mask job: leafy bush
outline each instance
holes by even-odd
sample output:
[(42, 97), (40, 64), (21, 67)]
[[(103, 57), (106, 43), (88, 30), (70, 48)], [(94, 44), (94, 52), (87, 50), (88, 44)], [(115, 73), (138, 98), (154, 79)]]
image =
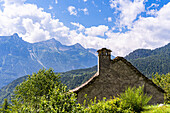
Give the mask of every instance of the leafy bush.
[(7, 99), (4, 99), (4, 102), (2, 106), (1, 107), (3, 108), (0, 108), (0, 112), (3, 113), (9, 113), (11, 108), (11, 106), (8, 102)]
[[(97, 103), (95, 98), (94, 101), (91, 100), (87, 107), (83, 110), (85, 111), (83, 112), (92, 113), (124, 113), (141, 112), (143, 110), (144, 106), (146, 106), (149, 101), (152, 97), (147, 95), (143, 93), (143, 87), (139, 87), (139, 88), (134, 87), (132, 88), (128, 87), (125, 91), (126, 92), (122, 93), (116, 98), (105, 101), (107, 99), (105, 98)], [(86, 101), (85, 99), (84, 106), (86, 105)], [(88, 102), (88, 99), (87, 100)]]
[(154, 75), (152, 75), (152, 80), (155, 84), (159, 86), (163, 89), (164, 89), (166, 93), (165, 96), (165, 103), (170, 104), (170, 73), (167, 73), (165, 76), (164, 74), (160, 75), (157, 73)]
[(143, 87), (139, 87), (139, 88), (134, 87), (132, 88), (128, 87), (125, 91), (125, 92), (120, 94), (119, 97), (121, 100), (121, 107), (124, 109), (131, 109), (133, 111), (138, 112), (142, 111), (144, 106), (146, 106), (149, 101), (152, 97), (150, 96), (146, 96), (148, 95), (144, 94), (143, 89)]
[(80, 109), (81, 111), (81, 106), (78, 104), (76, 104), (76, 98), (74, 93), (69, 92), (66, 86), (62, 84), (61, 84), (59, 75), (55, 75), (55, 74), (52, 69), (47, 70), (43, 69), (44, 70), (39, 70), (39, 72), (38, 73), (34, 73), (33, 75), (28, 77), (27, 81), (25, 81), (16, 87), (14, 94), (15, 94), (12, 100), (12, 111), (10, 112), (16, 112), (21, 113), (19, 112), (25, 113), (29, 112), (33, 112), (40, 113), (38, 112), (45, 113), (72, 112), (79, 112)]
[(144, 113), (170, 113), (170, 105), (166, 104), (168, 105), (158, 106), (160, 105), (155, 105), (145, 106), (144, 108), (145, 110), (141, 112)]
[(118, 98), (116, 98), (105, 101), (105, 97), (103, 100), (98, 102), (99, 103), (96, 103), (96, 99), (93, 100), (95, 101), (91, 101), (88, 105), (89, 106), (85, 107), (84, 112), (87, 113), (130, 113), (132, 112), (128, 109), (122, 109), (120, 104), (121, 102), (122, 101)]

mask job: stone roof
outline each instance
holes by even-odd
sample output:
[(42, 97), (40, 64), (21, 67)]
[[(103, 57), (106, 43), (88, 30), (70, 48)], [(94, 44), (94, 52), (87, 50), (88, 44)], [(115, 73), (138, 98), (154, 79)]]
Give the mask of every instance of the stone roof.
[[(137, 71), (139, 70), (132, 65), (132, 64), (122, 57), (118, 57), (120, 56), (117, 57), (110, 61), (113, 63), (115, 63), (121, 60), (122, 61), (127, 65), (139, 76), (143, 78), (144, 78), (145, 82), (146, 80), (148, 84), (152, 85), (160, 91), (164, 93), (166, 92), (161, 88), (155, 84), (154, 85), (153, 81), (148, 78), (139, 71)], [(83, 84), (76, 88), (72, 90), (69, 91), (71, 92), (78, 93), (79, 91), (85, 87), (86, 87), (93, 83), (98, 76), (100, 76), (98, 71), (95, 75), (94, 75), (87, 81)]]

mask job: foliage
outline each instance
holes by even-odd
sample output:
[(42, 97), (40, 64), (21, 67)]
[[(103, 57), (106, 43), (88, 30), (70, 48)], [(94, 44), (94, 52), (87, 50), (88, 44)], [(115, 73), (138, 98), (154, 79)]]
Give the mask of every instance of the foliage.
[(85, 113), (129, 113), (133, 112), (129, 109), (122, 109), (121, 106), (121, 99), (117, 98), (111, 99), (106, 101), (104, 97), (103, 100), (100, 101), (100, 99), (98, 103), (96, 103), (96, 99), (95, 98), (93, 102), (92, 99), (88, 105), (84, 110)]
[(169, 103), (170, 105), (170, 73), (167, 73), (165, 76), (164, 74), (160, 75), (157, 73), (156, 74), (152, 76), (152, 81), (163, 89), (164, 89), (166, 93), (165, 96), (165, 103)]
[(170, 61), (169, 57), (170, 51), (170, 43), (165, 46), (160, 48), (154, 49), (156, 50), (140, 49), (136, 50), (131, 53), (125, 57), (128, 60), (141, 72), (149, 77), (153, 76), (152, 75), (152, 73), (154, 73), (158, 72), (160, 74), (165, 74), (169, 72), (170, 72)]
[[(71, 70), (73, 71), (64, 72), (60, 73), (60, 79), (62, 83), (67, 85), (69, 89), (72, 89), (80, 85), (85, 82), (92, 76), (96, 73), (97, 67), (98, 66), (93, 66), (95, 67), (85, 69)], [(13, 92), (16, 86), (18, 85), (28, 78), (28, 76), (25, 76), (21, 77), (15, 80), (6, 86), (1, 89), (0, 90), (0, 104), (2, 103), (5, 98), (7, 98), (10, 102), (11, 95), (13, 95)]]
[(140, 85), (139, 88), (134, 87), (132, 88), (128, 87), (125, 91), (125, 92), (120, 94), (119, 97), (121, 100), (121, 107), (124, 109), (130, 109), (136, 112), (138, 112), (142, 111), (144, 106), (146, 106), (149, 101), (152, 97), (150, 96), (146, 96), (148, 95), (144, 94), (143, 90), (143, 86), (141, 87)]
[(1, 107), (3, 108), (0, 108), (0, 112), (5, 113), (9, 113), (11, 108), (11, 106), (8, 102), (7, 99), (4, 99), (4, 102), (2, 106)]
[[(65, 113), (69, 112), (76, 113), (111, 113), (109, 112), (116, 113), (122, 113), (141, 112), (147, 104), (151, 98), (147, 96), (147, 95), (143, 93), (143, 87), (135, 88), (136, 87), (130, 88), (130, 87), (125, 90), (125, 92), (120, 94), (118, 98), (110, 99), (106, 101), (106, 98), (103, 98), (103, 100), (97, 102), (95, 98), (93, 102), (92, 100), (88, 103), (86, 105), (86, 100), (84, 101), (84, 105), (77, 104), (76, 101), (76, 95), (73, 93), (69, 92), (66, 86), (62, 84), (61, 85), (60, 77), (54, 73), (52, 69), (47, 70), (43, 69), (44, 70), (39, 70), (39, 72), (38, 73), (34, 73), (32, 76), (28, 76), (27, 80), (22, 83), (16, 87), (15, 92), (15, 94), (12, 100), (12, 105), (8, 104), (7, 99), (5, 100), (3, 105), (1, 109), (1, 111), (7, 113), (14, 112), (23, 113), (27, 112), (48, 113), (59, 113), (63, 112)], [(165, 84), (160, 82), (160, 76), (154, 74), (154, 78), (155, 82), (166, 85)], [(162, 108), (157, 108), (156, 111), (162, 112), (163, 106)], [(168, 108), (164, 108), (167, 110), (163, 110), (165, 113), (170, 109)]]
[(62, 84), (61, 83), (59, 79), (59, 75), (56, 75), (53, 71), (52, 69), (47, 70), (43, 69), (44, 70), (39, 70), (39, 72), (38, 73), (34, 73), (32, 76), (28, 76), (28, 79), (16, 87), (14, 94), (15, 94), (12, 100), (12, 112), (38, 112), (45, 113), (50, 112), (48, 113), (55, 112), (62, 112), (79, 111), (79, 109), (82, 107), (78, 105), (77, 106), (76, 101), (75, 94), (68, 92), (68, 91), (67, 87)]
[(69, 89), (72, 89), (82, 84), (92, 77), (96, 72), (97, 70), (97, 66), (93, 66), (95, 67), (85, 69), (81, 69), (69, 71), (68, 72), (60, 73), (61, 78), (60, 78), (62, 83), (68, 86)]
[(141, 72), (145, 75), (149, 77), (150, 79), (152, 75), (152, 73), (154, 73), (158, 72), (160, 74), (165, 74), (169, 72), (170, 72), (170, 62), (167, 61), (170, 61), (169, 58), (169, 54), (157, 54), (159, 55), (150, 56), (146, 57), (133, 60), (130, 60), (131, 63)]
[(25, 80), (27, 80), (25, 79), (29, 76), (25, 76), (21, 77), (15, 80), (9, 84), (0, 89), (0, 105), (2, 103), (5, 98), (7, 98), (11, 104), (10, 99), (11, 101), (11, 98), (12, 94), (13, 96), (13, 92), (16, 86), (23, 82)]
[(111, 99), (110, 99), (106, 101), (106, 97), (105, 99), (104, 97), (102, 101), (99, 100), (96, 104), (96, 97), (93, 102), (92, 100), (88, 103), (87, 104), (88, 100), (85, 95), (86, 100), (84, 102), (84, 106), (88, 105), (84, 110), (85, 112), (90, 113), (112, 113), (110, 112), (117, 113), (126, 113), (137, 112), (141, 112), (147, 104), (152, 97), (147, 95), (143, 93), (143, 87), (139, 87), (139, 88), (134, 87), (132, 88), (128, 87), (125, 91), (125, 92), (120, 94), (117, 98)]
[(164, 105), (160, 107), (159, 105), (153, 105), (149, 106), (145, 106), (144, 108), (144, 112), (143, 110), (142, 113), (169, 113), (170, 109), (170, 105)]

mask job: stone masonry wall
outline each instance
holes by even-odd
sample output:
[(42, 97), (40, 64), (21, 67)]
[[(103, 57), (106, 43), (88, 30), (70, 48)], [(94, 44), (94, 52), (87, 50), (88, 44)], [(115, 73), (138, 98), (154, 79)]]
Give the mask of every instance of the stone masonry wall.
[(84, 97), (85, 93), (89, 99), (94, 99), (95, 97), (100, 100), (102, 100), (104, 96), (105, 97), (108, 99), (109, 99), (114, 96), (116, 96), (121, 93), (129, 86), (133, 87), (134, 86), (138, 87), (144, 85), (145, 92), (149, 95), (152, 95), (152, 98), (150, 102), (148, 103), (152, 104), (163, 103), (164, 98), (164, 94), (161, 92), (156, 88), (148, 81), (146, 81), (144, 77), (140, 76), (130, 67), (127, 64), (120, 60), (116, 62), (105, 60), (100, 60), (99, 69), (100, 71), (99, 76), (95, 78), (93, 82), (82, 88), (78, 93), (78, 101), (79, 103), (83, 103), (85, 98)]

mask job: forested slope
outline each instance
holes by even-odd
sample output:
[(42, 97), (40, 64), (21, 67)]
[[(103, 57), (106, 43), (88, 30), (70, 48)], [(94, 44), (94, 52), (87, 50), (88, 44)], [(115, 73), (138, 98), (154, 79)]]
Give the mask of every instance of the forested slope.
[[(72, 89), (80, 85), (86, 81), (95, 74), (97, 70), (97, 66), (93, 66), (95, 67), (85, 69), (81, 69), (69, 71), (68, 72), (58, 73), (56, 74), (60, 74), (61, 79), (60, 77), (60, 79), (62, 83), (67, 85), (69, 89)], [(8, 100), (13, 93), (14, 88), (19, 84), (25, 80), (27, 80), (25, 79), (29, 76), (24, 76), (22, 77), (21, 77), (15, 80), (9, 84), (0, 89), (0, 103), (4, 101), (3, 100), (4, 98), (8, 98)]]
[(129, 61), (140, 71), (145, 75), (149, 77), (154, 73), (158, 72), (160, 74), (165, 74), (169, 72), (170, 72), (170, 43), (165, 46), (160, 48), (154, 49), (156, 50), (140, 49), (136, 50), (131, 53), (125, 57), (128, 61)]

